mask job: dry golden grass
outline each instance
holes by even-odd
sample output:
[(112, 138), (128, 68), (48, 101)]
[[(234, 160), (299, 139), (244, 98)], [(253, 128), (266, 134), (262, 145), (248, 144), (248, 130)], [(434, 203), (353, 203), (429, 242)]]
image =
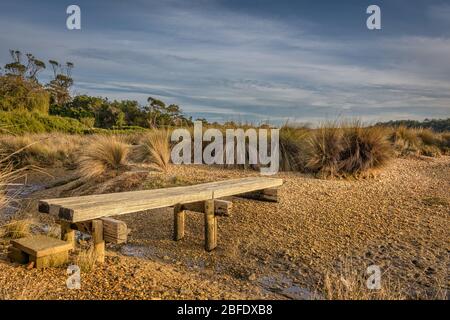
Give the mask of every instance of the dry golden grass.
[[(393, 128), (375, 127), (364, 127), (358, 122), (333, 121), (325, 123), (318, 129), (299, 127), (283, 126), (280, 131), (280, 171), (291, 171), (311, 172), (321, 177), (364, 176), (383, 166), (391, 157), (393, 148), (400, 155), (423, 155), (437, 158), (442, 154), (450, 153), (450, 133), (438, 134), (428, 129), (412, 129), (402, 126)], [(22, 136), (0, 135), (0, 156), (6, 157), (14, 168), (34, 166), (44, 167), (63, 165), (71, 169), (78, 167), (81, 176), (87, 179), (101, 176), (106, 173), (117, 172), (126, 168), (126, 156), (131, 153), (131, 160), (150, 163), (153, 168), (165, 172), (169, 167), (171, 153), (170, 134), (167, 129), (153, 129), (145, 133), (114, 135), (100, 135), (86, 136), (57, 133), (47, 134), (27, 134)], [(250, 166), (243, 166), (237, 165), (233, 167), (259, 169), (258, 165)], [(134, 150), (129, 153), (129, 146)]]
[(430, 129), (426, 129), (422, 128), (421, 129), (417, 129), (416, 133), (417, 135), (421, 140), (424, 145), (433, 146), (439, 147), (440, 146), (442, 142), (441, 140), (441, 136)]
[(56, 133), (52, 134), (30, 134), (21, 136), (5, 135), (0, 135), (0, 154), (16, 167), (22, 167), (30, 165), (47, 166), (58, 164), (69, 166), (73, 165), (75, 152), (80, 149), (83, 142), (86, 138), (81, 136), (61, 134), (62, 133)]
[(400, 127), (393, 128), (391, 133), (390, 138), (395, 148), (400, 154), (404, 155), (410, 153), (414, 153), (418, 152), (420, 144), (420, 139), (418, 138), (416, 130), (408, 128), (404, 126), (398, 126)]
[(84, 272), (89, 272), (93, 270), (96, 264), (97, 256), (94, 249), (93, 245), (86, 249), (82, 249), (79, 251), (75, 261), (75, 264)]
[(341, 262), (340, 267), (335, 267), (324, 275), (323, 280), (322, 288), (316, 291), (321, 292), (324, 298), (328, 300), (403, 300), (406, 298), (399, 284), (395, 284), (389, 280), (385, 274), (381, 273), (380, 285), (380, 289), (369, 289), (367, 285), (368, 275), (357, 270), (353, 265), (351, 259), (347, 259)]
[(345, 274), (326, 274), (324, 278), (323, 291), (326, 300), (404, 300), (405, 296), (401, 292), (398, 287), (391, 284), (389, 282), (383, 281), (380, 289), (368, 289), (366, 285), (366, 279), (350, 272)]
[(96, 136), (91, 139), (90, 144), (86, 146), (86, 150), (80, 154), (78, 161), (79, 173), (82, 178), (87, 179), (98, 177), (112, 171), (116, 173), (127, 168), (127, 158), (129, 151), (129, 146), (119, 138), (114, 136)]
[(0, 228), (0, 235), (2, 238), (11, 239), (17, 239), (29, 236), (31, 235), (31, 229), (32, 223), (29, 219), (25, 219), (23, 220), (14, 220), (4, 225)]
[(339, 169), (339, 165), (340, 155), (343, 150), (342, 140), (343, 138), (343, 133), (334, 122), (330, 124), (325, 124), (315, 131), (308, 140), (309, 147), (306, 156), (307, 161), (305, 167), (309, 170), (323, 177), (338, 175)]
[(307, 146), (306, 142), (310, 134), (310, 130), (303, 128), (295, 128), (284, 125), (280, 130), (280, 169), (283, 171), (304, 171), (306, 163), (305, 155)]
[(153, 168), (163, 171), (167, 171), (169, 165), (171, 154), (170, 144), (169, 137), (169, 131), (164, 129), (157, 130), (153, 128), (151, 131), (143, 136), (141, 140), (138, 148), (136, 151), (136, 155), (138, 160), (150, 163)]
[(359, 120), (348, 123), (343, 122), (339, 123), (336, 122), (326, 123), (318, 129), (313, 131), (307, 141), (309, 145), (305, 153), (305, 168), (321, 177), (351, 176), (364, 176), (373, 171), (384, 166), (392, 156), (392, 147), (387, 138), (387, 129), (379, 127), (363, 127)]
[(379, 168), (385, 165), (392, 156), (392, 148), (389, 142), (388, 142), (385, 129), (380, 127), (374, 127), (364, 128), (359, 123), (355, 123), (344, 129), (343, 141), (344, 145), (344, 150), (341, 155), (340, 170), (341, 172), (357, 175), (362, 174), (367, 171)]
[(12, 166), (8, 163), (3, 163), (0, 159), (0, 209), (1, 209), (7, 206), (10, 200), (10, 198), (7, 194), (7, 185), (17, 176), (18, 172), (14, 170), (13, 170)]

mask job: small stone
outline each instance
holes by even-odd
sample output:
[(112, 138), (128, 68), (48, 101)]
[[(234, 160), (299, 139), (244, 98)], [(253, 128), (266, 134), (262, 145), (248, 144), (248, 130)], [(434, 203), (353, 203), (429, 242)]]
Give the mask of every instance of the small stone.
[(256, 274), (252, 273), (248, 278), (249, 281), (255, 281), (257, 279)]
[(163, 260), (167, 260), (165, 261), (170, 260), (170, 257), (166, 255), (165, 255), (164, 257), (163, 255)]

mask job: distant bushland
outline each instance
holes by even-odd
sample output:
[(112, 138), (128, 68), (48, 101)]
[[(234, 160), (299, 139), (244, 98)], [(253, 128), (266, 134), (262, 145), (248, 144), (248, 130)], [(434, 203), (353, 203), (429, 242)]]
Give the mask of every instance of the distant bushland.
[[(47, 60), (53, 75), (48, 83), (40, 83), (38, 75), (47, 68), (46, 63), (38, 59), (29, 53), (25, 54), (18, 50), (10, 50), (11, 61), (5, 64), (0, 70), (0, 111), (9, 112), (30, 112), (35, 115), (29, 115), (22, 121), (16, 119), (17, 113), (9, 116), (3, 115), (3, 122), (7, 124), (16, 123), (22, 125), (16, 131), (25, 132), (28, 127), (31, 132), (47, 132), (51, 129), (70, 133), (74, 132), (78, 133), (87, 129), (88, 134), (103, 129), (126, 132), (144, 130), (143, 128), (154, 128), (180, 126), (188, 126), (192, 124), (192, 119), (184, 116), (180, 107), (175, 104), (168, 104), (154, 97), (148, 97), (147, 104), (142, 105), (134, 100), (117, 100), (111, 101), (107, 98), (84, 95), (71, 95), (71, 89), (74, 83), (71, 72), (74, 67), (73, 62), (60, 63), (54, 60)], [(36, 115), (37, 112), (44, 116)], [(67, 120), (69, 118), (75, 121)]]
[(425, 119), (424, 121), (410, 120), (393, 120), (385, 122), (380, 122), (376, 124), (377, 126), (398, 127), (402, 126), (408, 128), (423, 128), (432, 129), (433, 131), (440, 132), (450, 131), (450, 118), (445, 119)]
[(89, 128), (88, 128), (80, 122), (78, 120), (70, 118), (50, 115), (37, 112), (19, 111), (5, 112), (7, 111), (0, 111), (0, 132), (5, 133), (19, 134), (28, 133), (32, 133), (61, 132), (71, 134), (80, 134), (89, 132)]

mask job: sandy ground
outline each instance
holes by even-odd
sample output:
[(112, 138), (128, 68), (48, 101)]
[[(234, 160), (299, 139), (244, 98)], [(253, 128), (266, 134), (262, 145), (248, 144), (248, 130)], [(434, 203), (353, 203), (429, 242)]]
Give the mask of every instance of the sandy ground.
[[(276, 175), (286, 181), (281, 189), (279, 204), (234, 198), (233, 216), (219, 218), (219, 246), (214, 252), (208, 253), (203, 250), (203, 215), (191, 211), (187, 215), (185, 240), (175, 242), (171, 240), (173, 216), (169, 210), (162, 210), (124, 215), (120, 217), (132, 230), (127, 245), (108, 245), (107, 259), (105, 264), (88, 273), (82, 273), (82, 289), (68, 290), (65, 283), (67, 277), (65, 268), (56, 268), (39, 271), (7, 262), (4, 253), (0, 258), (0, 298), (79, 299), (258, 299), (300, 299), (323, 296), (323, 280), (326, 274), (348, 276), (348, 271), (364, 276), (368, 265), (377, 264), (382, 270), (382, 285), (384, 289), (399, 292), (406, 298), (445, 298), (448, 287), (450, 207), (450, 157), (414, 159), (396, 159), (375, 178), (363, 180), (322, 180), (300, 173), (283, 173)], [(47, 216), (39, 215), (33, 211), (37, 199), (80, 193), (105, 192), (150, 188), (161, 175), (151, 174), (146, 177), (137, 172), (134, 178), (116, 179), (90, 189), (79, 189), (64, 192), (65, 185), (35, 192), (28, 196), (33, 199), (27, 212), (43, 221), (50, 221)], [(200, 166), (173, 166), (165, 179), (177, 183), (194, 183), (257, 175), (256, 171), (215, 168)], [(33, 177), (30, 181), (38, 181), (43, 184), (55, 184), (52, 177)], [(54, 170), (53, 175), (68, 177), (71, 173)]]

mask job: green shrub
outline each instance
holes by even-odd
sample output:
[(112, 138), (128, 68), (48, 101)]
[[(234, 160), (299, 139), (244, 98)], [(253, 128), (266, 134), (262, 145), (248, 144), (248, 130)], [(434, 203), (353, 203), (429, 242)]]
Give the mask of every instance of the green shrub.
[(34, 81), (15, 76), (0, 76), (0, 110), (5, 111), (9, 111), (24, 110), (44, 113), (48, 113), (50, 97), (48, 93), (41, 85)]
[(52, 116), (41, 113), (24, 111), (8, 112), (0, 111), (0, 129), (4, 132), (16, 134), (31, 133), (60, 132), (73, 134), (80, 133), (84, 133), (88, 128), (75, 119), (56, 116)]

